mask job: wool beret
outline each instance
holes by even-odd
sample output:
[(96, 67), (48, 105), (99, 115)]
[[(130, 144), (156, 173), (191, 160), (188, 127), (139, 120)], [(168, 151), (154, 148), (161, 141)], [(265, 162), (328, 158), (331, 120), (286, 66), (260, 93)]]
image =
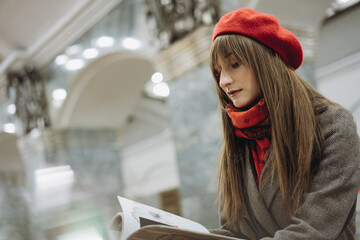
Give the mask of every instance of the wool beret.
[(220, 35), (232, 33), (244, 35), (254, 39), (262, 43), (276, 51), (281, 57), (286, 64), (296, 70), (302, 63), (303, 59), (303, 54), (301, 45), (297, 38), (288, 30), (280, 26), (275, 16), (258, 12), (252, 9), (242, 8), (224, 15), (214, 27), (212, 41), (213, 41)]

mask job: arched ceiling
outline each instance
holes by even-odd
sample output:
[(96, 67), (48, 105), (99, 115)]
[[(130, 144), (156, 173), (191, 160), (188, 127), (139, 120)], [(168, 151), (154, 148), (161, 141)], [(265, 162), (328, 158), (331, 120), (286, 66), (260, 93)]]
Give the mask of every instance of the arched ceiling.
[(125, 124), (129, 114), (137, 111), (136, 106), (141, 96), (145, 84), (154, 72), (151, 62), (145, 58), (128, 52), (118, 52), (103, 56), (90, 64), (73, 80), (71, 85), (68, 90), (68, 96), (62, 108), (58, 113), (54, 123), (55, 127), (107, 127), (118, 128)]

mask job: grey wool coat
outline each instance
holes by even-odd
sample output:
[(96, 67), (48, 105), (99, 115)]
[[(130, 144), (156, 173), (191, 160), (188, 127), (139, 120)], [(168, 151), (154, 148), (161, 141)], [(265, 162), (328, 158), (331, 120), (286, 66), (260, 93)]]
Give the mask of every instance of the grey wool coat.
[[(249, 151), (247, 151), (247, 183), (248, 199), (247, 210), (239, 224), (240, 231), (233, 231), (227, 227), (226, 219), (221, 217), (221, 228), (210, 232), (245, 239), (314, 239), (318, 240), (339, 239), (355, 239), (355, 212), (343, 232), (342, 229), (356, 200), (360, 183), (359, 165), (360, 167), (360, 149), (356, 126), (351, 113), (340, 107), (331, 105), (317, 115), (323, 128), (324, 140), (324, 152), (317, 172), (312, 181), (309, 192), (304, 197), (304, 201), (294, 216), (289, 218), (282, 209), (281, 195), (277, 179), (270, 185), (264, 187), (262, 200), (260, 199), (258, 188), (249, 160)], [(261, 174), (260, 182), (266, 175), (270, 173), (269, 164), (265, 164), (264, 168)], [(271, 157), (266, 161), (272, 161)]]

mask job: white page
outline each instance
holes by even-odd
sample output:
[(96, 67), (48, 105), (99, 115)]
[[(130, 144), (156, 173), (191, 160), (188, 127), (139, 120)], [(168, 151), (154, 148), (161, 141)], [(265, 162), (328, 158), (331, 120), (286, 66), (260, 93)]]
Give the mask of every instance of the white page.
[(124, 240), (131, 234), (137, 230), (141, 228), (141, 222), (140, 218), (142, 218), (158, 222), (169, 226), (173, 226), (178, 228), (204, 233), (210, 233), (205, 227), (198, 223), (165, 211), (152, 207), (118, 196), (119, 201), (123, 212), (123, 227), (122, 232), (121, 239)]

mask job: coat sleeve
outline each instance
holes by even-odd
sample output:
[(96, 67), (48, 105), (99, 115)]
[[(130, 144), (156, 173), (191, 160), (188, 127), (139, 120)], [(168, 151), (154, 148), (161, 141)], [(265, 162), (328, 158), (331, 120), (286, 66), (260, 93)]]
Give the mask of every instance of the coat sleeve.
[(226, 222), (225, 218), (221, 212), (222, 211), (219, 211), (220, 221), (220, 228), (214, 229), (209, 229), (210, 233), (220, 235), (222, 235), (235, 238), (243, 239), (247, 239), (247, 237), (241, 234), (239, 236), (239, 233), (237, 234), (230, 230), (227, 223)]
[[(359, 138), (357, 134), (357, 130), (351, 114), (345, 109), (336, 108), (336, 110), (330, 110), (324, 118), (320, 118), (323, 124), (324, 144), (324, 149), (323, 158), (320, 163), (318, 171), (314, 177), (310, 187), (310, 191), (306, 194), (302, 205), (291, 219), (291, 224), (281, 230), (278, 230), (272, 238), (262, 238), (266, 239), (337, 239), (349, 215), (351, 209), (356, 199), (359, 187), (360, 177), (359, 171), (360, 153)], [(355, 231), (348, 226), (347, 231)]]

